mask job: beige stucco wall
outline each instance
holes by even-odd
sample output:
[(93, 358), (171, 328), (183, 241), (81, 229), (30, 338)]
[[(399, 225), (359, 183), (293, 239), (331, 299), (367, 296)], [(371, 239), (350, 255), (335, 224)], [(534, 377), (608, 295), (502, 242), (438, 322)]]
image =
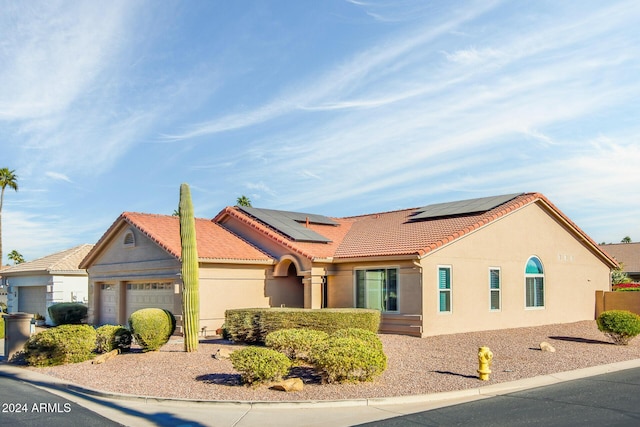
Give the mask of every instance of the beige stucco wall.
[(359, 269), (397, 268), (399, 272), (398, 281), (398, 312), (382, 313), (381, 322), (381, 330), (385, 330), (400, 333), (415, 333), (408, 330), (407, 325), (413, 322), (413, 319), (404, 319), (403, 317), (409, 315), (422, 315), (422, 279), (420, 268), (414, 264), (414, 259), (401, 259), (385, 261), (366, 261), (335, 264), (330, 267), (328, 278), (328, 306), (334, 308), (348, 308), (355, 307), (355, 271)]
[[(429, 255), (422, 260), (424, 288), (423, 301), (424, 313), (423, 336), (471, 331), (532, 326), (594, 319), (595, 303), (595, 291), (609, 289), (609, 268), (538, 204), (531, 204)], [(544, 272), (545, 308), (525, 308), (525, 266), (530, 256), (537, 256), (543, 264)], [(452, 313), (438, 313), (438, 265), (452, 266)], [(497, 267), (501, 269), (502, 302), (500, 311), (491, 311), (489, 307), (489, 267)]]
[(265, 294), (265, 281), (267, 273), (265, 266), (254, 266), (227, 264), (209, 264), (200, 266), (200, 327), (206, 327), (208, 331), (214, 331), (224, 323), (224, 314), (227, 309), (236, 308), (269, 307), (270, 298)]
[[(180, 290), (182, 285), (180, 276), (181, 262), (169, 254), (137, 230), (124, 226), (116, 233), (114, 238), (106, 244), (106, 248), (96, 259), (88, 270), (90, 283), (89, 307), (90, 323), (97, 323), (100, 318), (100, 285), (104, 283), (116, 285), (116, 300), (119, 308), (118, 323), (127, 324), (126, 304), (126, 284), (146, 282), (171, 282), (177, 285), (172, 311), (177, 318), (180, 332), (182, 305)], [(296, 301), (290, 296), (292, 288), (290, 277), (273, 279), (273, 266), (264, 264), (200, 263), (200, 328), (206, 327), (209, 333), (222, 326), (226, 308), (268, 307), (274, 300), (279, 307), (281, 301)], [(132, 247), (123, 247), (124, 235), (130, 231), (134, 232), (136, 244)], [(299, 279), (292, 279), (297, 281), (297, 290), (300, 301), (303, 295)], [(267, 277), (271, 277), (271, 282), (267, 281)]]

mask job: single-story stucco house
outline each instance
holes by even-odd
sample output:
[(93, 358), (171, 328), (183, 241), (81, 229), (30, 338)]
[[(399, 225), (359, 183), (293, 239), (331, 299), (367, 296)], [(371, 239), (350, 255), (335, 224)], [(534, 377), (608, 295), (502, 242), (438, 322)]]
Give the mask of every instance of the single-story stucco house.
[(618, 263), (622, 266), (622, 270), (635, 282), (640, 282), (640, 243), (635, 242), (632, 243), (603, 244), (599, 246), (605, 251), (615, 258)]
[(47, 309), (51, 305), (61, 302), (73, 302), (88, 303), (88, 276), (86, 270), (79, 268), (80, 263), (94, 246), (91, 244), (84, 244), (31, 261), (18, 264), (2, 270), (2, 285), (7, 291), (7, 309), (8, 313), (21, 312), (43, 315), (47, 323), (51, 324)]
[[(610, 271), (618, 264), (541, 193), (521, 193), (436, 204), (423, 207), (343, 218), (249, 207), (226, 207), (213, 220), (196, 219), (196, 230), (200, 269), (200, 326), (212, 330), (223, 325), (225, 309), (252, 307), (296, 307), (315, 308), (359, 307), (380, 309), (382, 316), (381, 331), (422, 336), (570, 322), (594, 319), (596, 290), (610, 290)], [(138, 308), (155, 306), (168, 309), (181, 318), (181, 297), (179, 221), (177, 217), (127, 212), (119, 216), (79, 266), (89, 272), (89, 313), (91, 322), (125, 324), (129, 315)]]

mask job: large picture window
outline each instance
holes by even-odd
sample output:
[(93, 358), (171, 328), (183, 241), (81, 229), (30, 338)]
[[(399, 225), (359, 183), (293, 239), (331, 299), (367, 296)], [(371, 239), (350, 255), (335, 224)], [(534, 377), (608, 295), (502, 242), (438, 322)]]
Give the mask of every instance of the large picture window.
[(438, 269), (438, 278), (439, 300), (439, 312), (451, 312), (452, 310), (451, 304), (452, 300), (451, 293), (451, 267), (445, 266), (439, 266)]
[(375, 309), (386, 312), (393, 312), (398, 311), (398, 268), (385, 268), (380, 269), (356, 270), (356, 307)]
[(525, 286), (526, 308), (535, 308), (544, 307), (544, 272), (542, 264), (538, 258), (534, 256), (529, 259), (526, 265), (525, 272)]

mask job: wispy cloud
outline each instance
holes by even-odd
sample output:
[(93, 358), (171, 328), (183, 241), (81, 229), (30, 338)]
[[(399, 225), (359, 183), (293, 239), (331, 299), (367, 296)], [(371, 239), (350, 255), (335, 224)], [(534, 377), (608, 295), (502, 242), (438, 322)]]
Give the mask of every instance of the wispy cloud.
[(433, 28), (414, 30), (409, 34), (403, 34), (395, 40), (379, 45), (357, 55), (323, 74), (309, 80), (299, 82), (286, 89), (272, 101), (253, 110), (240, 112), (190, 126), (183, 132), (163, 136), (169, 140), (183, 140), (253, 126), (299, 110), (326, 109), (342, 109), (348, 107), (357, 107), (394, 102), (397, 97), (393, 96), (390, 100), (388, 96), (371, 101), (347, 101), (343, 99), (351, 94), (356, 93), (364, 87), (370, 89), (369, 85), (391, 72), (395, 62), (402, 61), (421, 47), (459, 25), (491, 9), (496, 3), (489, 2), (486, 4), (457, 14)]
[[(278, 198), (272, 202), (289, 209), (324, 205), (357, 198), (361, 204), (367, 194), (392, 193), (400, 200), (413, 197), (472, 191), (549, 191), (553, 194), (561, 188), (578, 188), (579, 182), (596, 179), (595, 168), (577, 167), (590, 159), (595, 162), (602, 158), (599, 149), (585, 149), (556, 131), (570, 123), (574, 126), (588, 126), (591, 115), (640, 97), (640, 83), (630, 77), (623, 81), (613, 78), (625, 64), (638, 68), (633, 52), (638, 53), (637, 38), (622, 38), (612, 29), (630, 26), (640, 13), (623, 3), (578, 17), (569, 24), (550, 15), (543, 32), (512, 29), (507, 38), (500, 34), (483, 38), (484, 45), (455, 49), (444, 55), (439, 47), (441, 36), (472, 21), (480, 11), (449, 25), (404, 39), (404, 43), (390, 44), (361, 53), (295, 93), (303, 95), (289, 97), (279, 105), (289, 106), (299, 102), (300, 109), (311, 114), (326, 113), (319, 121), (303, 121), (291, 131), (277, 136), (279, 147), (296, 147), (292, 149), (270, 150), (274, 136), (256, 140), (251, 151), (263, 153), (263, 158), (242, 173), (243, 179), (254, 180), (261, 176), (274, 176), (267, 183)], [(564, 186), (561, 171), (568, 171), (559, 162), (576, 165), (569, 168), (576, 178)], [(603, 181), (601, 191), (616, 189), (613, 179)], [(292, 184), (293, 171), (312, 171), (313, 176), (298, 172), (299, 185)], [(534, 170), (545, 172), (545, 177), (535, 178)], [(277, 114), (290, 114), (286, 106)], [(607, 15), (607, 22), (602, 22), (600, 13)], [(256, 125), (258, 121), (249, 121), (243, 125)], [(313, 186), (304, 185), (311, 179), (315, 180)]]
[(55, 180), (59, 180), (68, 182), (69, 183), (73, 183), (73, 182), (69, 177), (64, 174), (56, 172), (52, 172), (50, 171), (45, 173), (46, 176)]

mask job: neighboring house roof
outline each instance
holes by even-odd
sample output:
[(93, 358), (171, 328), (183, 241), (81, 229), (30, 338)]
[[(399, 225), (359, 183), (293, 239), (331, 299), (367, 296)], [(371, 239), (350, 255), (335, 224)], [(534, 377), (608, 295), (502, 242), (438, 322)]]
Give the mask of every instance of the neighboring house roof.
[(343, 218), (331, 218), (339, 225), (304, 224), (309, 228), (329, 239), (330, 243), (296, 241), (273, 227), (263, 223), (259, 219), (236, 207), (227, 207), (216, 216), (213, 221), (223, 223), (231, 217), (243, 222), (262, 234), (290, 249), (311, 259), (336, 261), (370, 257), (416, 256), (421, 257), (499, 219), (504, 216), (533, 203), (538, 203), (565, 225), (581, 241), (608, 264), (613, 267), (617, 265), (614, 259), (599, 248), (597, 244), (543, 195), (538, 193), (523, 193), (453, 202), (422, 207)]
[[(105, 242), (109, 240), (124, 227), (129, 226), (134, 227), (175, 258), (180, 259), (181, 255), (180, 226), (178, 217), (174, 216), (128, 212), (124, 212), (111, 226), (81, 263), (86, 269), (102, 249)], [(246, 241), (210, 220), (196, 218), (197, 251), (199, 259), (222, 262), (227, 261), (247, 261), (272, 264), (274, 260), (268, 255)]]
[(3, 276), (22, 275), (30, 273), (36, 273), (40, 274), (44, 273), (53, 274), (79, 274), (86, 275), (86, 271), (80, 268), (79, 264), (95, 245), (89, 244), (84, 244), (62, 251), (31, 261), (18, 264), (2, 270)]
[(599, 245), (602, 249), (616, 259), (619, 263), (623, 264), (623, 270), (628, 273), (636, 274), (640, 273), (640, 243), (620, 243), (616, 244), (609, 244)]

